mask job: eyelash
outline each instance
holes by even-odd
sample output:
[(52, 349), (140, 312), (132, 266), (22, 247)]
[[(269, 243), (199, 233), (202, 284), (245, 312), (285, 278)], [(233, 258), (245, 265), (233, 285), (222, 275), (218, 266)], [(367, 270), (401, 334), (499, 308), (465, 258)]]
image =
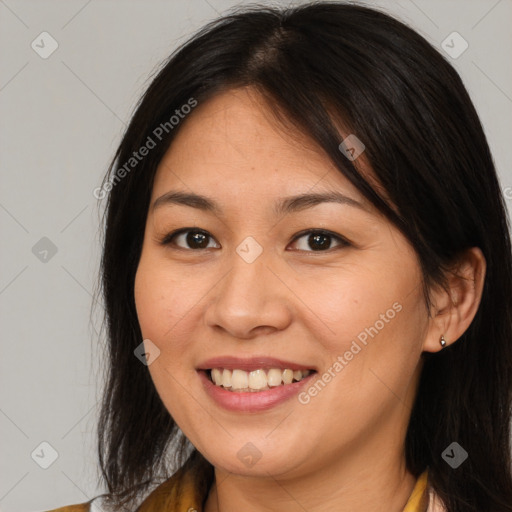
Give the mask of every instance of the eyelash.
[[(299, 250), (299, 252), (314, 253), (329, 253), (335, 250), (353, 245), (342, 236), (327, 230), (315, 229), (309, 229), (298, 233), (292, 240), (291, 243), (293, 243), (307, 235), (322, 235), (327, 236), (340, 242), (338, 246), (332, 247), (326, 250), (320, 250), (316, 251), (310, 250)], [(178, 250), (200, 252), (210, 248), (190, 249), (176, 246), (173, 239), (182, 234), (190, 232), (203, 234), (207, 237), (214, 239), (214, 238), (211, 234), (204, 230), (196, 228), (181, 228), (166, 235), (160, 242), (161, 245), (167, 246), (174, 245)]]

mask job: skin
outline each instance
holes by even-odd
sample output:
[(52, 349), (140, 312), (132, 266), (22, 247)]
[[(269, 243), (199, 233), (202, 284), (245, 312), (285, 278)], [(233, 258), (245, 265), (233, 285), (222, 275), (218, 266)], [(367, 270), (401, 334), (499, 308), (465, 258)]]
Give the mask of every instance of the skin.
[[(162, 401), (189, 440), (215, 467), (215, 482), (206, 501), (205, 512), (243, 510), (248, 512), (268, 510), (317, 512), (331, 510), (355, 512), (373, 510), (402, 511), (416, 481), (406, 469), (403, 446), (424, 352), (441, 350), (439, 339), (442, 333), (451, 344), (467, 329), (479, 305), (486, 264), (479, 248), (469, 249), (456, 264), (462, 277), (450, 276), (449, 289), (432, 289), (434, 309), (430, 317), (423, 299), (419, 261), (408, 240), (351, 185), (314, 143), (298, 133), (283, 131), (254, 89), (246, 88), (224, 92), (197, 107), (187, 118), (157, 169), (135, 287), (137, 313), (143, 336), (157, 346), (161, 353), (148, 368)], [(328, 384), (305, 405), (295, 397), (265, 412), (230, 412), (219, 407), (204, 391), (195, 367), (208, 358), (223, 355), (246, 357), (265, 355), (297, 362), (325, 373), (364, 329), (374, 325), (396, 302), (402, 307), (379, 331)], [(274, 216), (272, 206), (283, 196), (335, 190), (361, 203), (364, 208), (326, 202), (297, 212)], [(205, 195), (219, 203), (219, 215), (183, 205), (165, 204), (153, 209), (154, 201), (172, 189)], [(174, 245), (160, 243), (174, 229), (196, 227), (209, 232), (208, 248), (190, 248), (184, 235), (174, 238)], [(349, 240), (349, 246), (334, 238), (326, 240), (326, 249), (316, 251), (307, 234), (294, 242), (295, 235), (303, 230), (324, 228)], [(253, 263), (246, 263), (235, 250), (250, 235), (264, 249)], [(248, 468), (236, 455), (250, 441), (262, 455), (256, 464)], [(362, 157), (358, 158), (362, 171), (372, 174)]]

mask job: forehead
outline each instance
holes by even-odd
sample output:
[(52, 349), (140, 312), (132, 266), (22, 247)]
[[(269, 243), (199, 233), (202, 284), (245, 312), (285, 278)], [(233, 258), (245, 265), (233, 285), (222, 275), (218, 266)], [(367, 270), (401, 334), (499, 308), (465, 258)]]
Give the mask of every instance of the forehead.
[(238, 197), (284, 195), (289, 195), (311, 191), (342, 191), (372, 208), (355, 187), (341, 173), (317, 144), (292, 126), (288, 128), (279, 123), (264, 100), (253, 88), (227, 90), (197, 106), (187, 118), (183, 120), (179, 130), (169, 149), (159, 165), (154, 184), (154, 196), (164, 193), (171, 188), (188, 188), (198, 193), (221, 195), (236, 192)]

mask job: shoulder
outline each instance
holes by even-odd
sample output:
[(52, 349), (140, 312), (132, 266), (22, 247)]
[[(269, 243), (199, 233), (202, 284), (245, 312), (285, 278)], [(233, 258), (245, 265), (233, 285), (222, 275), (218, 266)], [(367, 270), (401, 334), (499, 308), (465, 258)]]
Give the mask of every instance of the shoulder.
[(426, 512), (446, 512), (446, 509), (442, 501), (433, 489), (429, 487), (428, 492), (428, 507)]
[(45, 512), (93, 512), (90, 507), (90, 502), (86, 502), (86, 503), (71, 505), (66, 506), (56, 509), (51, 510)]

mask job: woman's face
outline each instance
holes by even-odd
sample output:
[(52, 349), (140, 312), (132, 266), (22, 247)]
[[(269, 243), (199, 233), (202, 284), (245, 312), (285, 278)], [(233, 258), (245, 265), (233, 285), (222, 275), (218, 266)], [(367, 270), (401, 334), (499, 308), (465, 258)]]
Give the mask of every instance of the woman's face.
[[(358, 458), (367, 462), (383, 454), (400, 454), (420, 369), (419, 362), (429, 323), (423, 299), (419, 262), (409, 243), (308, 140), (295, 133), (290, 138), (279, 129), (255, 92), (240, 88), (217, 96), (196, 108), (184, 123), (157, 170), (135, 284), (136, 310), (147, 350), (155, 360), (148, 367), (157, 390), (168, 411), (195, 447), (215, 466), (237, 474), (298, 476)], [(214, 208), (199, 200), (178, 201), (170, 196), (175, 193), (203, 195)], [(337, 193), (338, 200), (295, 199), (291, 197)], [(208, 380), (212, 367), (220, 385)], [(170, 237), (169, 233), (181, 229), (189, 231)]]

